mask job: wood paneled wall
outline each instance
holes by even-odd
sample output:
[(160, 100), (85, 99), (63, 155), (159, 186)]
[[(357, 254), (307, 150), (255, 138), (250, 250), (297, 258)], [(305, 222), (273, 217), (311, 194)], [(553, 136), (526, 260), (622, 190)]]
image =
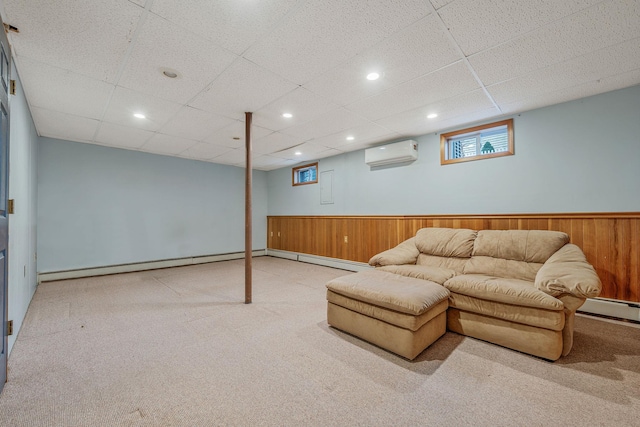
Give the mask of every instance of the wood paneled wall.
[(504, 230), (508, 229), (527, 230), (531, 229), (564, 231), (571, 237), (571, 242), (581, 247), (590, 263), (594, 266), (603, 283), (601, 297), (640, 303), (640, 213), (630, 213), (554, 214), (472, 215), (416, 216), (268, 216), (268, 248), (361, 262), (366, 262), (375, 254), (390, 248), (411, 237), (421, 228), (429, 227), (467, 228), (476, 230), (489, 229)]

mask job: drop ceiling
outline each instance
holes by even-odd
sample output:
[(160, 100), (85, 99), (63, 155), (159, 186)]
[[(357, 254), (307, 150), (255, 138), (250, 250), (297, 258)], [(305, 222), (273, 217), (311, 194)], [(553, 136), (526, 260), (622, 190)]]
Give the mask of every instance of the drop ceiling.
[[(130, 0), (0, 0), (3, 21), (19, 29), (8, 34), (17, 67), (38, 133), (42, 136), (244, 167), (244, 112), (253, 112), (253, 167), (266, 171), (360, 149), (383, 142), (425, 134), (640, 84), (640, 0), (270, 0)], [(374, 70), (382, 76), (371, 82), (364, 77)], [(168, 69), (179, 75), (171, 80), (162, 73)], [(134, 118), (133, 113), (144, 113), (145, 119)]]

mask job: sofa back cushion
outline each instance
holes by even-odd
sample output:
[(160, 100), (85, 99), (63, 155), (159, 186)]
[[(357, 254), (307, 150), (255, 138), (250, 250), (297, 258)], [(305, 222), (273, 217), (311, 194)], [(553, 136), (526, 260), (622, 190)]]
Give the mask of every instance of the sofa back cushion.
[(442, 257), (467, 258), (471, 257), (477, 232), (469, 229), (433, 228), (422, 228), (416, 233), (415, 240), (415, 244), (418, 250), (423, 254), (432, 255)]
[(440, 268), (444, 268), (448, 269), (453, 270), (458, 273), (462, 273), (464, 268), (466, 264), (469, 260), (469, 258), (446, 257), (431, 255), (420, 253), (417, 258), (416, 264), (420, 266), (436, 267)]
[(466, 263), (463, 272), (465, 274), (479, 274), (524, 280), (533, 282), (543, 263), (569, 241), (568, 235), (562, 232), (539, 230), (483, 230), (479, 232), (475, 241), (471, 259)]
[(498, 277), (523, 280), (533, 282), (538, 272), (543, 264), (539, 263), (529, 263), (525, 262), (485, 256), (474, 256), (464, 265), (463, 274), (479, 274)]
[(510, 260), (538, 263), (542, 264), (553, 254), (570, 241), (569, 237), (566, 233), (554, 231), (538, 230), (481, 230), (477, 234), (474, 244), (472, 256), (485, 256)]

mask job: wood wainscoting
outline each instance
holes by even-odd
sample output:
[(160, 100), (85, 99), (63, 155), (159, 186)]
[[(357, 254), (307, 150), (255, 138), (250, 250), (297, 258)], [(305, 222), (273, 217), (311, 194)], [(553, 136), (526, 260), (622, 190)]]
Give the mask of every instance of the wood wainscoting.
[(467, 228), (477, 230), (488, 229), (505, 230), (509, 229), (524, 230), (534, 229), (564, 231), (570, 236), (571, 242), (581, 247), (590, 263), (594, 266), (603, 283), (603, 291), (599, 297), (640, 303), (640, 212), (627, 213), (527, 214), (491, 215), (358, 216), (268, 216), (267, 248), (360, 262), (366, 262), (375, 254), (390, 248), (411, 237), (421, 228), (429, 227)]

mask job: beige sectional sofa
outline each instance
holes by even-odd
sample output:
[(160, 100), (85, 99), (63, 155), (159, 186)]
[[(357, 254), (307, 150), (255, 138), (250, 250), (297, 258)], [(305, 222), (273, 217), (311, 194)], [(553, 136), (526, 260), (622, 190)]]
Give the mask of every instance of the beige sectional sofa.
[(416, 235), (393, 248), (372, 257), (369, 263), (378, 269), (399, 275), (428, 280), (444, 286), (450, 292), (446, 329), (554, 361), (570, 352), (573, 342), (573, 324), (576, 310), (590, 297), (599, 296), (602, 283), (578, 246), (569, 243), (569, 236), (563, 232), (532, 230), (485, 230), (477, 231), (465, 229), (425, 228), (418, 231)]

